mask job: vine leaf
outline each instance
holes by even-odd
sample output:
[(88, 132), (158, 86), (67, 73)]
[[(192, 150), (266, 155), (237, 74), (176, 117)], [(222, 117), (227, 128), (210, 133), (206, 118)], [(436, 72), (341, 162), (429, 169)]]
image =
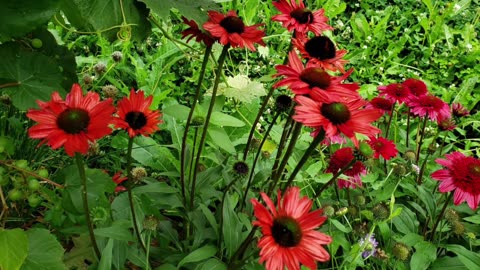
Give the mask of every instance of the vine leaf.
[(184, 16), (195, 21), (200, 24), (207, 21), (207, 10), (219, 10), (219, 6), (215, 2), (214, 0), (164, 0), (160, 1), (156, 0), (138, 0), (143, 2), (154, 12), (161, 17), (165, 18), (169, 16), (169, 13), (172, 8), (176, 9)]
[(63, 262), (62, 263), (62, 258), (64, 253), (64, 249), (57, 240), (48, 230), (44, 229), (31, 229), (27, 231), (28, 241), (28, 255), (25, 262), (22, 266), (21, 270), (66, 270), (67, 268)]

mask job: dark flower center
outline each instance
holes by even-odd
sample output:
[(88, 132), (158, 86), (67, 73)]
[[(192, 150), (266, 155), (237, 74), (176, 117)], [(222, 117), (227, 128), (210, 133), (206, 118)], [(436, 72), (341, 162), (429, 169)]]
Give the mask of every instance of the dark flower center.
[(281, 111), (285, 111), (289, 109), (292, 105), (292, 98), (287, 95), (281, 95), (276, 98), (276, 105), (277, 109)]
[(241, 175), (245, 175), (249, 172), (249, 168), (247, 164), (246, 163), (242, 161), (237, 161), (233, 166), (234, 171), (238, 174)]
[(312, 23), (314, 19), (313, 13), (308, 9), (304, 8), (297, 8), (290, 13), (290, 16), (295, 19), (295, 20), (301, 24), (303, 24)]
[(226, 16), (220, 23), (220, 25), (229, 33), (236, 33), (240, 34), (244, 32), (245, 28), (245, 26), (243, 22), (239, 17), (231, 16)]
[(58, 116), (57, 121), (57, 126), (64, 131), (69, 134), (77, 134), (83, 131), (86, 131), (90, 121), (89, 115), (87, 111), (83, 109), (67, 109)]
[(128, 112), (125, 117), (125, 120), (129, 125), (132, 129), (137, 130), (143, 128), (146, 124), (147, 123), (147, 119), (144, 113), (140, 112)]
[(345, 123), (349, 120), (351, 116), (350, 112), (348, 108), (345, 104), (338, 102), (334, 102), (336, 103), (324, 104), (321, 107), (321, 114), (325, 117), (331, 122), (335, 125), (337, 125)]
[(318, 67), (309, 67), (311, 68), (307, 68), (301, 72), (300, 77), (301, 80), (306, 83), (309, 84), (310, 88), (317, 87), (322, 88), (320, 89), (325, 89), (329, 87), (331, 82), (331, 78), (329, 74), (323, 69)]
[(332, 59), (336, 56), (336, 52), (334, 44), (328, 37), (322, 36), (318, 36), (308, 40), (305, 44), (305, 49), (311, 57), (316, 58), (320, 60)]
[(276, 243), (283, 247), (293, 247), (299, 244), (302, 237), (301, 229), (297, 221), (290, 217), (279, 217), (274, 220), (273, 225), (271, 229), (272, 235)]
[(469, 164), (468, 168), (470, 173), (475, 177), (480, 177), (480, 164), (477, 164), (480, 162), (476, 162), (476, 163)]

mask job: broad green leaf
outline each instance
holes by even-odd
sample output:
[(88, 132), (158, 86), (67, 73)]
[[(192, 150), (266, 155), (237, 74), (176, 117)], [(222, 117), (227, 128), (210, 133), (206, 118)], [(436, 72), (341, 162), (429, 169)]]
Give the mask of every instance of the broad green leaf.
[(164, 182), (157, 182), (155, 183), (151, 183), (146, 185), (140, 186), (137, 187), (133, 189), (135, 194), (152, 193), (175, 193), (178, 191), (177, 190), (166, 183)]
[(219, 112), (212, 112), (210, 123), (222, 127), (226, 126), (235, 127), (242, 127), (246, 124), (244, 122), (232, 116)]
[(233, 153), (235, 152), (235, 148), (232, 142), (223, 128), (217, 126), (211, 125), (208, 128), (208, 134), (213, 144), (221, 148), (229, 153)]
[(398, 231), (399, 231), (405, 234), (410, 233), (415, 233), (417, 230), (419, 222), (418, 221), (415, 214), (409, 209), (406, 207), (402, 207), (403, 210), (401, 211), (400, 215), (392, 219), (393, 223)]
[(177, 120), (183, 121), (187, 120), (190, 109), (189, 107), (179, 104), (175, 104), (170, 106), (169, 106), (162, 109), (162, 113), (173, 117)]
[(460, 261), (458, 257), (451, 257), (445, 256), (447, 257), (442, 257), (437, 259), (430, 267), (431, 270), (461, 270), (465, 269), (465, 268), (464, 264)]
[(103, 250), (101, 254), (101, 257), (98, 268), (100, 270), (110, 270), (112, 265), (112, 252), (114, 240), (113, 239), (109, 239), (107, 244)]
[(78, 29), (84, 31), (90, 31), (100, 33), (111, 41), (115, 40), (120, 36), (127, 40), (131, 38), (138, 41), (144, 40), (150, 32), (151, 28), (150, 24), (147, 19), (148, 11), (144, 5), (137, 3), (133, 0), (112, 1), (96, 0), (63, 0), (61, 8), (69, 22)]
[(25, 0), (20, 3), (16, 1), (0, 0), (0, 42), (4, 42), (10, 40), (11, 38), (23, 36), (41, 25), (46, 24), (55, 13), (57, 13), (59, 1), (55, 0)]
[(412, 256), (410, 263), (410, 265), (411, 269), (422, 270), (423, 270), (427, 269), (432, 262), (434, 262), (437, 257), (436, 253), (437, 249), (436, 248), (432, 243), (424, 241), (421, 241), (414, 246), (416, 251), (415, 252)]
[(218, 238), (218, 230), (217, 226), (218, 226), (217, 222), (212, 212), (207, 206), (203, 204), (199, 204), (199, 207), (202, 212), (209, 223), (210, 225), (213, 229), (217, 236)]
[(6, 230), (0, 229), (0, 269), (11, 270), (18, 270), (24, 262), (27, 256), (28, 252), (28, 239), (27, 235), (23, 230), (19, 229)]
[(476, 252), (471, 251), (465, 248), (464, 246), (452, 244), (450, 244), (445, 246), (446, 249), (458, 255), (459, 260), (470, 270), (477, 270), (480, 264), (480, 255)]
[(480, 215), (475, 215), (471, 216), (465, 217), (462, 219), (471, 223), (478, 224), (480, 224)]
[(39, 53), (22, 50), (19, 46), (11, 43), (0, 45), (0, 59), (2, 59), (2, 65), (0, 65), (0, 84), (11, 84), (13, 85), (2, 89), (11, 96), (13, 104), (20, 110), (26, 110), (37, 106), (36, 100), (48, 101), (52, 93), (56, 91), (62, 95), (65, 93), (62, 88), (61, 84), (63, 80), (59, 66), (51, 58)]
[(118, 220), (120, 221), (115, 221), (110, 227), (100, 228), (95, 229), (94, 232), (95, 235), (112, 239), (127, 241), (135, 241), (135, 239), (132, 235), (130, 230), (132, 226), (131, 222), (130, 222), (126, 220)]
[(196, 1), (189, 0), (164, 0), (160, 1), (154, 0), (139, 0), (147, 5), (148, 9), (149, 8), (160, 16), (166, 18), (169, 14), (170, 10), (173, 8), (177, 9), (182, 15), (190, 19), (195, 20), (200, 26), (207, 20), (207, 16), (206, 12), (201, 10), (218, 10), (219, 6), (212, 0), (194, 0)]
[(329, 221), (330, 222), (339, 230), (345, 233), (348, 233), (352, 231), (350, 230), (352, 229), (348, 228), (337, 220), (335, 219), (328, 219)]
[(67, 268), (62, 259), (64, 254), (64, 249), (54, 236), (46, 229), (31, 229), (26, 232), (28, 237), (28, 255), (21, 269), (24, 270), (62, 270)]
[(222, 211), (223, 219), (224, 220), (223, 229), (224, 240), (227, 256), (231, 257), (236, 250), (240, 244), (240, 237), (241, 227), (239, 219), (234, 209), (237, 203), (232, 197), (232, 195), (226, 194), (225, 200)]
[(212, 258), (205, 262), (200, 269), (201, 270), (227, 270), (227, 265), (223, 262), (215, 258)]
[(178, 265), (179, 268), (184, 265), (188, 263), (193, 263), (202, 261), (211, 257), (214, 256), (217, 251), (216, 247), (211, 245), (207, 245), (195, 250), (194, 251), (190, 253), (181, 260)]
[(73, 237), (72, 240), (74, 245), (73, 248), (64, 255), (63, 260), (68, 268), (69, 269), (86, 269), (87, 267), (86, 262), (94, 262), (96, 261), (93, 249), (90, 240), (89, 236), (86, 232), (78, 237)]

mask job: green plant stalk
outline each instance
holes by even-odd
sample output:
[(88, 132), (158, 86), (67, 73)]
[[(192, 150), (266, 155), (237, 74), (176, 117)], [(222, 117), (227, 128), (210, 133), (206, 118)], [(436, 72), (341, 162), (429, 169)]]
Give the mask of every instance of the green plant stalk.
[(133, 143), (134, 137), (129, 137), (129, 139), (127, 149), (127, 166), (126, 164), (127, 176), (129, 185), (127, 186), (127, 190), (129, 202), (130, 210), (131, 212), (133, 225), (135, 234), (140, 245), (145, 252), (146, 248), (142, 238), (140, 234), (140, 230), (139, 230), (136, 217), (134, 201), (132, 189), (135, 184), (133, 181), (133, 179), (131, 171), (132, 155)]
[(146, 249), (145, 268), (145, 270), (149, 270), (150, 269), (149, 264), (149, 256), (150, 248), (151, 234), (150, 230), (147, 230), (146, 240), (147, 238)]
[(89, 232), (90, 239), (97, 259), (100, 259), (101, 255), (95, 237), (93, 229), (93, 225), (91, 220), (89, 207), (88, 203), (87, 182), (85, 169), (83, 161), (82, 155), (77, 152), (76, 154), (75, 152), (75, 159), (79, 172), (80, 177), (82, 184), (82, 198), (86, 221)]
[(446, 209), (450, 200), (452, 199), (454, 192), (450, 192), (446, 199), (442, 209), (432, 229), (432, 232), (430, 236), (430, 241), (434, 242), (433, 241), (436, 233), (436, 230), (440, 222), (444, 215)]
[(272, 192), (280, 179), (291, 155), (293, 153), (294, 147), (295, 146), (302, 129), (302, 124), (298, 122), (295, 122), (294, 125), (291, 138), (284, 155), (282, 160), (279, 166), (276, 171), (273, 172), (273, 183), (269, 190), (268, 195)]
[[(391, 110), (389, 119), (386, 129), (385, 134), (385, 138), (389, 139), (388, 138), (389, 132), (392, 122), (394, 111), (396, 103), (393, 103)], [(407, 135), (408, 137), (408, 134)]]
[(418, 163), (419, 157), (424, 136), (428, 118), (429, 117), (425, 116), (424, 119), (419, 141), (417, 145), (416, 158), (416, 162), (414, 163)]
[[(180, 176), (181, 193), (182, 197), (184, 206), (186, 208), (185, 180), (185, 166), (186, 144), (189, 130), (193, 116), (196, 105), (199, 99), (201, 90), (201, 86), (203, 82), (207, 64), (208, 64), (208, 60), (212, 50), (212, 46), (206, 46), (205, 52), (200, 72), (198, 80), (195, 94), (193, 103), (189, 112), (186, 123), (184, 133), (182, 138), (181, 153), (180, 164), (181, 162), (180, 171), (181, 169)], [(193, 154), (192, 157), (193, 160)]]
[[(290, 134), (291, 124), (293, 122), (293, 118), (292, 117), (294, 113), (294, 109), (292, 108), (287, 118), (287, 120), (284, 126), (279, 144), (277, 149), (277, 153), (275, 159), (275, 161), (272, 167), (272, 177), (275, 175), (278, 168), (285, 145), (287, 141), (288, 135)], [(270, 192), (273, 188), (274, 185), (275, 187), (273, 180), (270, 184), (269, 188), (267, 189), (268, 193), (266, 194), (270, 194)]]
[(221, 214), (219, 218), (219, 232), (218, 230), (219, 237), (217, 246), (220, 247), (217, 255), (218, 255), (219, 258), (223, 257), (221, 255), (222, 248), (221, 248), (223, 240), (223, 224), (224, 226), (223, 212), (225, 199), (228, 192), (233, 185), (237, 179), (233, 179), (227, 186), (224, 191), (222, 197), (221, 203), (220, 204), (220, 208)]
[(268, 137), (268, 136), (276, 122), (281, 113), (282, 112), (277, 112), (273, 118), (272, 122), (271, 123), (267, 129), (261, 141), (256, 154), (250, 170), (249, 179), (248, 179), (246, 188), (244, 194), (243, 198), (241, 201), (240, 212), (242, 211), (246, 203), (246, 200), (248, 193), (253, 177), (258, 159), (262, 151), (262, 148), (264, 144)]
[(198, 165), (206, 139), (209, 124), (211, 115), (212, 114), (216, 96), (222, 72), (223, 67), (226, 57), (230, 45), (228, 44), (224, 46), (220, 56), (219, 57), (218, 64), (217, 68), (215, 72), (215, 79), (212, 94), (211, 100), (209, 106), (205, 120), (202, 133), (199, 144), (195, 162), (193, 179), (192, 180), (190, 198), (190, 209), (193, 209), (194, 203), (195, 194), (195, 190), (197, 174), (197, 169)]
[(325, 130), (322, 128), (321, 130), (313, 140), (308, 149), (307, 149), (302, 157), (290, 175), (282, 191), (285, 192), (285, 191), (292, 183), (294, 179), (300, 170), (304, 165), (313, 152), (320, 143), (324, 140), (325, 136)]
[(234, 267), (235, 263), (239, 258), (243, 257), (243, 255), (245, 252), (249, 244), (250, 244), (254, 237), (255, 233), (258, 228), (257, 226), (254, 226), (251, 230), (249, 234), (246, 238), (241, 244), (232, 257), (230, 258), (227, 269), (231, 270), (232, 269), (237, 269), (237, 267)]
[[(265, 97), (256, 117), (254, 121), (250, 130), (246, 145), (244, 152), (243, 160), (246, 160), (250, 146), (251, 142), (252, 141), (256, 126), (260, 119), (267, 105), (269, 100), (272, 96), (275, 89), (273, 85)], [(288, 61), (288, 54), (287, 52), (287, 54), (284, 59), (283, 64), (285, 65)], [(291, 41), (289, 47), (288, 52), (293, 48), (293, 44)], [(295, 37), (295, 30), (292, 36)]]
[(193, 150), (191, 154), (192, 156), (189, 166), (190, 166), (189, 171), (189, 179), (192, 179), (193, 176), (192, 175), (195, 168), (194, 167), (194, 161), (193, 157), (195, 156), (198, 136), (198, 129), (196, 126), (194, 133), (194, 138), (193, 142), (192, 149)]
[(337, 178), (351, 167), (357, 160), (355, 158), (353, 159), (339, 171), (335, 174), (332, 177), (327, 183), (323, 185), (321, 189), (315, 194), (314, 199), (317, 199), (325, 189), (333, 183)]
[(410, 108), (408, 108), (407, 115), (407, 120), (406, 137), (406, 147), (408, 150), (409, 144), (409, 140), (410, 124)]

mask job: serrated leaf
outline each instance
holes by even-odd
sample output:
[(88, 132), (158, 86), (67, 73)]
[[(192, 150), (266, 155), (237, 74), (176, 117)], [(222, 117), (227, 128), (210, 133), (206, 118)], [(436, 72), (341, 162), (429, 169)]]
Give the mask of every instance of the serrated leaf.
[(64, 253), (64, 249), (57, 240), (48, 230), (44, 229), (31, 229), (26, 232), (28, 237), (28, 255), (25, 262), (22, 266), (21, 270), (62, 270), (67, 268), (62, 259)]
[(40, 53), (25, 51), (14, 44), (8, 43), (0, 46), (0, 59), (2, 59), (2, 65), (0, 65), (0, 84), (12, 84), (12, 86), (1, 89), (10, 94), (14, 106), (21, 110), (26, 110), (37, 106), (36, 100), (40, 100), (45, 101), (50, 99), (51, 93), (57, 91), (62, 95), (66, 94), (61, 85), (63, 79), (59, 67), (52, 59)]
[(97, 32), (101, 34), (111, 41), (117, 40), (117, 35), (128, 35), (129, 32), (132, 39), (140, 41), (144, 39), (150, 33), (151, 27), (147, 19), (148, 12), (144, 5), (132, 0), (113, 1), (95, 0), (63, 0), (61, 8), (69, 22), (76, 28), (83, 31)]
[(173, 8), (177, 9), (184, 16), (190, 19), (194, 20), (200, 25), (207, 20), (206, 10), (219, 10), (219, 6), (212, 0), (194, 0), (196, 1), (188, 0), (164, 0), (160, 1), (154, 0), (138, 0), (143, 2), (154, 12), (160, 16), (165, 18), (169, 16), (169, 11)]
[(27, 256), (28, 252), (28, 241), (27, 234), (23, 230), (19, 229), (6, 230), (0, 229), (0, 269), (18, 270), (24, 262)]
[(19, 37), (24, 35), (41, 25), (46, 24), (55, 13), (57, 13), (59, 1), (55, 0), (25, 0), (20, 3), (16, 1), (0, 0), (0, 6), (2, 7), (0, 10), (0, 42), (7, 41), (14, 37)]
[(211, 257), (214, 256), (217, 251), (216, 247), (211, 245), (207, 245), (193, 251), (186, 256), (179, 262), (178, 267), (179, 268), (184, 265), (188, 263), (192, 263), (202, 261)]

